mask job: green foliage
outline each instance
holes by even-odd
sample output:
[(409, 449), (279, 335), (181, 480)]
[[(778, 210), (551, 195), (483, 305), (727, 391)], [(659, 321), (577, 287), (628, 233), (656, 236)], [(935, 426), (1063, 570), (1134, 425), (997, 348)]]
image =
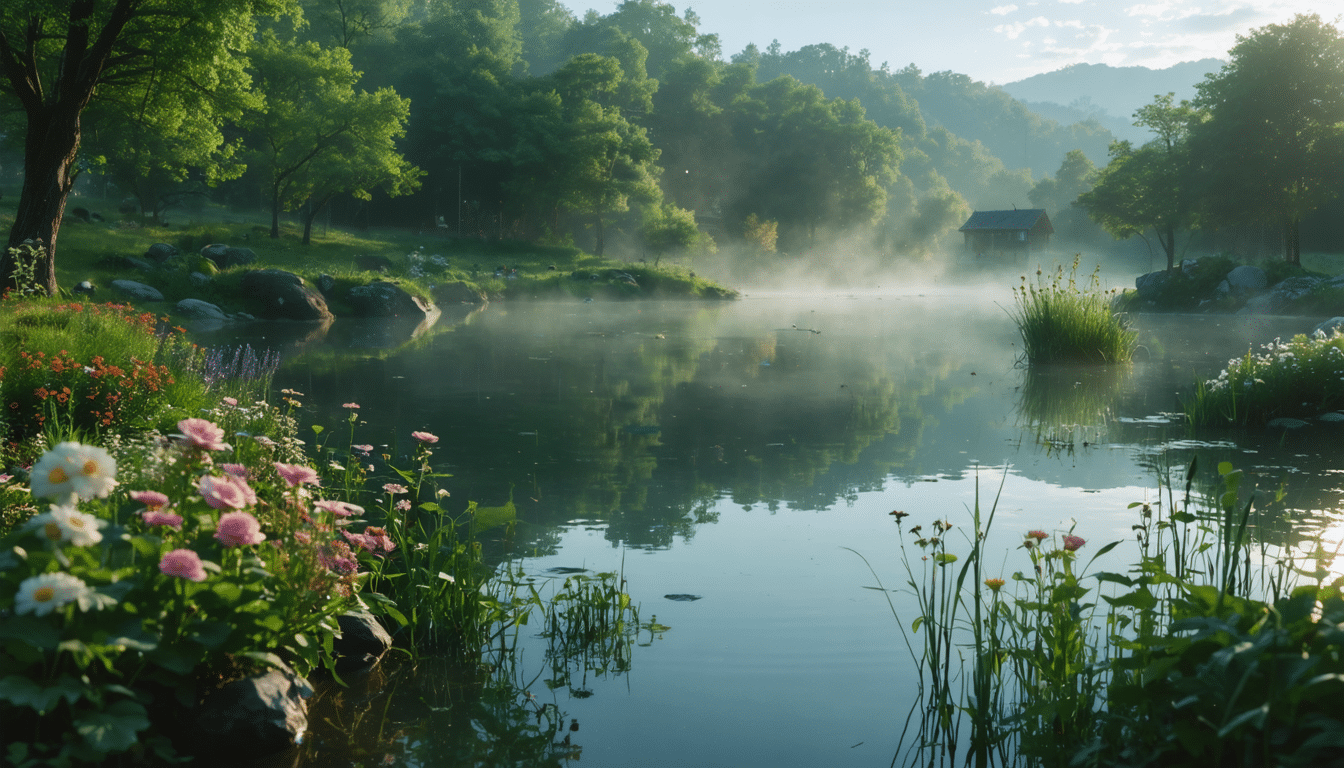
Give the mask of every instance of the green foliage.
[(1299, 334), (1287, 343), (1277, 340), (1262, 346), (1263, 352), (1258, 355), (1249, 350), (1244, 357), (1232, 359), (1217, 378), (1198, 383), (1192, 396), (1183, 404), (1188, 422), (1197, 426), (1252, 425), (1264, 424), (1278, 418), (1304, 419), (1344, 407), (1344, 395), (1340, 385), (1344, 378), (1344, 336), (1337, 334), (1329, 336), (1322, 334), (1312, 338)]
[(964, 559), (947, 549), (946, 532), (958, 526), (946, 520), (904, 529), (905, 512), (894, 512), (899, 531), (913, 538), (921, 556), (915, 566), (903, 536), (901, 555), (920, 609), (910, 628), (898, 626), (920, 669), (921, 711), (912, 748), (924, 765), (959, 765), (958, 748), (968, 746), (965, 764), (1010, 766), (1215, 765), (1327, 765), (1340, 753), (1342, 719), (1333, 699), (1341, 693), (1343, 636), (1335, 627), (1344, 616), (1344, 579), (1329, 581), (1331, 556), (1319, 548), (1304, 561), (1277, 560), (1250, 540), (1251, 503), (1243, 504), (1242, 474), (1225, 463), (1218, 467), (1218, 489), (1207, 498), (1191, 496), (1197, 465), (1191, 462), (1182, 499), (1167, 484), (1162, 504), (1135, 503), (1139, 559), (1125, 572), (1084, 573), (1121, 542), (1103, 545), (1082, 569), (1075, 564), (1087, 542), (1069, 532), (1055, 545), (1049, 531), (1027, 531), (1022, 544), (1028, 566), (1006, 578), (981, 579), (984, 533), (992, 525), (994, 510), (982, 521), (978, 497), (970, 523), (977, 532)]
[(45, 299), (0, 302), (0, 372), (0, 402), (4, 405), (1, 414), (11, 451), (24, 441), (51, 430), (61, 435), (90, 435), (168, 427), (184, 415), (195, 412), (210, 397), (206, 383), (199, 374), (201, 352), (177, 329), (161, 324), (159, 317), (123, 304), (63, 302)]
[(1197, 106), (1208, 111), (1209, 119), (1191, 130), (1190, 145), (1203, 201), (1213, 219), (1223, 223), (1254, 221), (1274, 225), (1282, 229), (1286, 261), (1299, 263), (1302, 249), (1298, 231), (1301, 218), (1340, 193), (1334, 169), (1344, 162), (1344, 136), (1338, 128), (1344, 117), (1344, 93), (1338, 85), (1344, 78), (1344, 38), (1338, 29), (1317, 15), (1298, 14), (1288, 23), (1267, 25), (1240, 37), (1228, 54), (1229, 63), (1198, 85)]
[[(122, 473), (109, 452), (75, 443), (60, 443), (34, 466), (33, 493), (53, 502), (50, 511), (5, 534), (0, 551), (0, 622), (0, 713), (8, 735), (25, 733), (26, 753), (47, 765), (97, 763), (143, 743), (166, 759), (174, 755), (168, 738), (186, 731), (200, 680), (244, 674), (256, 668), (277, 667), (304, 675), (332, 661), (326, 652), (337, 629), (335, 618), (351, 604), (354, 560), (342, 572), (329, 514), (310, 509), (308, 495), (279, 477), (267, 448), (237, 435), (233, 446), (204, 447), (190, 437), (120, 457)], [(252, 479), (226, 481), (267, 501), (264, 508), (239, 496), (207, 495), (204, 484), (226, 482), (213, 471), (209, 451), (225, 449)], [(179, 428), (190, 436), (204, 433), (185, 421)], [(118, 480), (140, 498), (112, 491)], [(255, 506), (260, 520), (239, 510)], [(63, 473), (66, 466), (79, 467), (75, 477)]]
[(1112, 313), (1110, 295), (1098, 289), (1098, 277), (1094, 271), (1088, 288), (1079, 288), (1074, 280), (1079, 261), (1077, 257), (1066, 279), (1061, 265), (1052, 276), (1050, 284), (1045, 284), (1041, 271), (1037, 269), (1037, 285), (1030, 285), (1024, 275), (1021, 286), (1014, 289), (1015, 307), (1010, 313), (1019, 330), (1026, 362), (1032, 365), (1064, 362), (1113, 363), (1128, 362), (1132, 357), (1137, 335)]

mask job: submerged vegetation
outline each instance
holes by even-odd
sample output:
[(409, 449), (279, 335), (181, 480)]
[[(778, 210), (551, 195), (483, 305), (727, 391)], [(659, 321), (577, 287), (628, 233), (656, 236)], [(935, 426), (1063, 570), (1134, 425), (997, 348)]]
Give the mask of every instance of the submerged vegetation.
[[(902, 738), (921, 765), (1030, 766), (1204, 766), (1336, 765), (1344, 745), (1344, 723), (1336, 703), (1344, 690), (1344, 632), (1344, 580), (1329, 570), (1336, 554), (1319, 549), (1298, 554), (1254, 541), (1249, 523), (1253, 504), (1243, 500), (1242, 474), (1225, 463), (1218, 467), (1220, 487), (1205, 498), (1192, 493), (1197, 465), (1192, 460), (1181, 497), (1167, 484), (1165, 501), (1136, 503), (1137, 558), (1126, 572), (1089, 572), (1096, 562), (1123, 542), (1110, 542), (1082, 561), (1088, 542), (1070, 530), (1060, 535), (1040, 530), (1027, 531), (1020, 546), (1024, 568), (989, 577), (984, 543), (998, 502), (983, 515), (978, 499), (967, 527), (943, 519), (906, 527), (904, 512), (895, 512), (908, 583), (917, 598), (918, 616), (899, 627), (920, 671), (920, 695)], [(959, 556), (947, 539), (964, 527), (969, 548)]]
[(1037, 269), (1037, 282), (1033, 285), (1023, 276), (1021, 285), (1014, 289), (1015, 306), (1009, 313), (1018, 327), (1026, 363), (1032, 365), (1059, 363), (1122, 363), (1131, 361), (1138, 335), (1112, 312), (1110, 294), (1100, 290), (1098, 274), (1095, 270), (1086, 287), (1079, 287), (1075, 279), (1081, 257), (1077, 257), (1066, 276), (1062, 265), (1057, 267), (1047, 283), (1041, 270)]

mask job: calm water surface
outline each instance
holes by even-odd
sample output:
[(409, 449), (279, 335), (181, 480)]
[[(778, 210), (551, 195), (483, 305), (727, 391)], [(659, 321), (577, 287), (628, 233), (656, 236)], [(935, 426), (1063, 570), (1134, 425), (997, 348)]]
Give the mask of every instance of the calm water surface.
[[(512, 673), (536, 694), (480, 716), (444, 695), (449, 683), (426, 675), (404, 685), (380, 726), (317, 728), (310, 765), (448, 765), (463, 764), (463, 742), (496, 743), (516, 738), (542, 703), (564, 713), (568, 747), (547, 757), (476, 758), (483, 764), (549, 764), (566, 751), (586, 766), (888, 766), (915, 693), (914, 663), (877, 581), (897, 589), (906, 581), (893, 509), (911, 513), (905, 527), (942, 518), (954, 522), (952, 552), (964, 544), (977, 494), (986, 510), (998, 496), (986, 576), (1007, 575), (1027, 565), (1017, 543), (1028, 528), (1077, 533), (1095, 547), (1130, 536), (1131, 502), (1156, 499), (1164, 467), (1178, 475), (1196, 454), (1209, 483), (1218, 461), (1232, 461), (1266, 491), (1286, 482), (1287, 496), (1257, 519), (1263, 536), (1282, 546), (1342, 536), (1339, 432), (1322, 423), (1300, 431), (1189, 435), (1179, 421), (1177, 393), (1254, 344), (1308, 330), (1314, 321), (1291, 318), (1144, 317), (1140, 363), (1124, 371), (1061, 369), (1030, 377), (1017, 366), (1016, 331), (1004, 310), (1012, 296), (931, 288), (922, 294), (751, 297), (732, 303), (494, 305), (451, 329), (437, 329), (403, 350), (312, 345), (285, 365), (276, 384), (304, 391), (304, 420), (339, 430), (345, 401), (361, 403), (357, 441), (401, 457), (415, 428), (440, 435), (435, 459), (456, 502), (516, 503), (520, 522), (511, 543), (491, 545), (537, 577), (558, 578), (552, 568), (622, 571), (641, 615), (671, 629), (639, 635), (627, 674), (580, 674), (551, 691), (541, 642), (526, 642)], [(900, 623), (915, 618), (904, 595), (893, 594)]]

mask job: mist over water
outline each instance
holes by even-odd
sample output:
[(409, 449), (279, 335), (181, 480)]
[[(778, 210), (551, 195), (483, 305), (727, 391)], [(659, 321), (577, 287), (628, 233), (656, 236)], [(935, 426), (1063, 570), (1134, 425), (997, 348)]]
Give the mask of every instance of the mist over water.
[[(523, 569), (544, 579), (551, 568), (621, 571), (640, 610), (672, 629), (640, 641), (628, 675), (590, 675), (536, 694), (579, 722), (584, 765), (890, 765), (913, 686), (913, 666), (872, 574), (850, 548), (867, 557), (888, 589), (905, 584), (891, 510), (909, 511), (911, 524), (949, 518), (964, 537), (975, 502), (999, 504), (987, 561), (995, 576), (1025, 567), (1014, 548), (1024, 529), (1073, 530), (1095, 546), (1130, 538), (1131, 503), (1159, 499), (1159, 481), (1182, 483), (1184, 467), (1197, 455), (1206, 485), (1218, 461), (1232, 461), (1263, 492), (1254, 526), (1276, 546), (1295, 547), (1321, 533), (1344, 538), (1336, 462), (1339, 433), (1322, 424), (1300, 432), (1189, 433), (1179, 418), (1179, 394), (1252, 345), (1307, 330), (1304, 319), (1145, 315), (1134, 318), (1143, 347), (1134, 366), (1026, 370), (1019, 366), (1018, 336), (1006, 310), (1025, 270), (1022, 264), (953, 281), (943, 276), (829, 288), (805, 278), (746, 289), (743, 300), (716, 304), (681, 302), (498, 304), (400, 351), (324, 354), (311, 350), (287, 364), (275, 383), (305, 391), (303, 418), (339, 433), (346, 401), (362, 404), (355, 440), (404, 458), (413, 428), (440, 435), (434, 460), (454, 503), (516, 504), (519, 522), (511, 538), (487, 543), (494, 556), (520, 558)], [(387, 747), (399, 766), (424, 762), (412, 740)], [(519, 664), (544, 668), (542, 647), (526, 643)], [(1274, 505), (1271, 492), (1286, 480), (1288, 496)], [(700, 596), (692, 603), (668, 600), (675, 593)]]

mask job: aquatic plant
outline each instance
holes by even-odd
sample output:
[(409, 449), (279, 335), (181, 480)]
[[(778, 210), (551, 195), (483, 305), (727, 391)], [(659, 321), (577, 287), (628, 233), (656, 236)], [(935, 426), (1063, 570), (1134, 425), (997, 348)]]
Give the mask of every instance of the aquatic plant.
[(1216, 378), (1198, 383), (1191, 398), (1183, 404), (1188, 422), (1196, 426), (1215, 426), (1264, 424), (1276, 419), (1299, 419), (1314, 418), (1344, 407), (1344, 336), (1337, 331), (1332, 334), (1319, 333), (1311, 337), (1299, 334), (1287, 342), (1277, 339), (1262, 346), (1263, 353), (1255, 354), (1249, 349), (1245, 356), (1229, 360), (1227, 366)]
[(1037, 270), (1037, 284), (1030, 284), (1023, 275), (1021, 285), (1014, 289), (1014, 308), (1008, 313), (1017, 325), (1022, 342), (1025, 362), (1031, 365), (1054, 363), (1117, 363), (1131, 361), (1138, 335), (1113, 313), (1111, 306), (1112, 293), (1100, 290), (1098, 273), (1094, 271), (1086, 288), (1077, 286), (1076, 273), (1081, 259), (1076, 257), (1067, 277), (1062, 266), (1058, 267), (1047, 283), (1041, 270)]
[[(958, 748), (967, 747), (967, 765), (1325, 765), (1344, 748), (1344, 719), (1332, 703), (1344, 690), (1344, 632), (1344, 579), (1330, 575), (1331, 554), (1319, 549), (1302, 559), (1252, 546), (1248, 525), (1252, 506), (1241, 502), (1241, 473), (1225, 463), (1218, 466), (1221, 491), (1206, 499), (1191, 495), (1197, 464), (1191, 462), (1181, 500), (1168, 483), (1165, 503), (1136, 503), (1139, 560), (1124, 573), (1102, 571), (1089, 575), (1075, 564), (1088, 542), (1070, 532), (1060, 537), (1038, 530), (1026, 532), (1021, 545), (1030, 567), (1004, 577), (979, 578), (984, 538), (993, 518), (992, 508), (982, 531), (978, 499), (972, 518), (977, 530), (955, 578), (946, 569), (960, 558), (946, 548), (949, 521), (934, 521), (931, 537), (920, 524), (905, 530), (902, 513), (896, 514), (906, 569), (919, 611), (910, 628), (923, 641), (912, 644), (903, 624), (898, 625), (920, 671), (920, 696), (900, 740), (904, 744), (913, 719), (918, 730), (907, 758), (928, 766), (956, 764)], [(904, 546), (908, 536), (923, 553), (916, 566)], [(1100, 546), (1088, 566), (1119, 544)]]

